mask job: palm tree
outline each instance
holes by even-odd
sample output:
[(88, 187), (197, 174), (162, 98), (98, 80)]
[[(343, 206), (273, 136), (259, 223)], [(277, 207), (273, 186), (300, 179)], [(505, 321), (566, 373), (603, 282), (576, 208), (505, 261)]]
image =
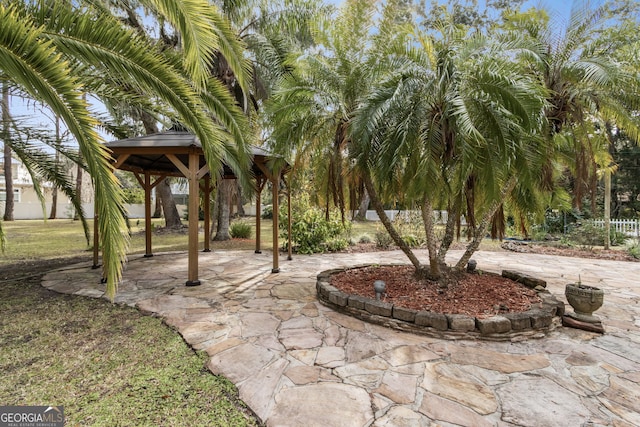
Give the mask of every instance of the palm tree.
[(220, 13), (205, 1), (190, 1), (187, 9), (181, 1), (150, 2), (180, 34), (183, 48), (182, 55), (169, 56), (158, 51), (147, 39), (133, 31), (123, 28), (109, 11), (98, 9), (95, 2), (74, 4), (51, 0), (35, 4), (0, 1), (0, 57), (0, 72), (9, 77), (9, 83), (50, 108), (63, 122), (76, 139), (95, 188), (96, 212), (100, 218), (104, 272), (107, 278), (107, 293), (113, 297), (120, 279), (127, 245), (122, 203), (122, 193), (110, 167), (109, 156), (94, 128), (99, 124), (83, 99), (83, 94), (89, 92), (104, 98), (124, 97), (133, 100), (145, 99), (164, 106), (165, 110), (194, 132), (202, 143), (207, 160), (213, 171), (224, 161), (239, 172), (246, 165), (247, 147), (245, 119), (231, 97), (221, 89), (219, 84), (208, 77), (207, 71), (215, 50), (222, 51), (237, 75), (239, 85), (247, 86), (247, 67), (243, 57), (243, 48)]
[(591, 191), (592, 207), (595, 208), (595, 198), (596, 168), (608, 168), (610, 160), (606, 144), (598, 144), (597, 139), (586, 137), (590, 134), (595, 135), (593, 124), (605, 130), (607, 123), (613, 124), (638, 137), (640, 128), (634, 112), (640, 105), (637, 72), (626, 67), (616, 51), (624, 48), (626, 43), (616, 43), (613, 34), (601, 31), (606, 25), (607, 5), (592, 10), (586, 6), (573, 8), (566, 29), (557, 32), (553, 22), (542, 16), (532, 20), (532, 15), (514, 14), (508, 23), (515, 28), (516, 38), (524, 33), (528, 39), (528, 47), (522, 53), (528, 68), (547, 90), (547, 105), (545, 115), (549, 124), (548, 130), (547, 161), (543, 170), (544, 183), (547, 190), (552, 190), (557, 182), (558, 158), (554, 153), (560, 152), (571, 173), (573, 184), (573, 205), (580, 208), (584, 194)]
[(268, 106), (269, 117), (273, 130), (271, 141), (277, 151), (288, 153), (295, 152), (296, 159), (292, 162), (300, 172), (313, 168), (313, 180), (316, 184), (317, 200), (322, 200), (323, 193), (327, 218), (330, 202), (340, 209), (344, 222), (347, 203), (345, 193), (346, 182), (358, 188), (361, 180), (349, 172), (346, 156), (351, 141), (349, 132), (353, 113), (358, 106), (359, 101), (376, 79), (374, 72), (380, 72), (383, 68), (375, 65), (379, 53), (386, 52), (392, 45), (402, 43), (406, 36), (406, 7), (401, 7), (401, 0), (387, 2), (378, 15), (378, 3), (365, 0), (349, 0), (340, 8), (337, 18), (320, 23), (317, 31), (315, 48), (292, 56), (289, 61), (292, 68), (291, 73), (285, 77)]
[[(534, 136), (540, 132), (543, 121), (544, 92), (536, 80), (525, 75), (520, 66), (508, 53), (510, 46), (477, 34), (470, 36), (467, 32), (449, 25), (442, 28), (442, 36), (436, 37), (416, 32), (415, 43), (397, 54), (399, 66), (387, 81), (373, 89), (356, 112), (353, 124), (351, 156), (363, 176), (373, 204), (385, 227), (395, 242), (405, 253), (420, 274), (435, 279), (446, 277), (445, 256), (454, 238), (455, 225), (464, 213), (471, 239), (466, 251), (455, 267), (462, 269), (493, 222), (497, 227), (504, 203), (511, 198), (515, 202), (525, 199), (510, 197), (535, 186), (535, 176), (532, 172), (539, 158), (539, 141)], [(407, 199), (421, 206), (429, 256), (429, 268), (425, 268), (395, 229), (383, 210), (382, 201), (395, 194), (405, 194)], [(441, 206), (450, 211), (445, 233), (438, 249), (432, 210)]]

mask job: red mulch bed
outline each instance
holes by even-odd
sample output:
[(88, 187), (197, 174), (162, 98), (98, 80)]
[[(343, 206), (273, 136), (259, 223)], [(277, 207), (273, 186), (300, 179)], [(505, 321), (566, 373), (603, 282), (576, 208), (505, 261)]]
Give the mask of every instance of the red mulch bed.
[(463, 273), (449, 284), (447, 288), (443, 288), (436, 282), (416, 278), (414, 274), (415, 270), (412, 266), (372, 266), (352, 269), (332, 275), (331, 284), (345, 293), (371, 298), (376, 298), (372, 283), (376, 280), (383, 280), (386, 284), (386, 293), (381, 300), (407, 308), (449, 314), (462, 314), (482, 318), (504, 313), (526, 311), (541, 301), (534, 290), (529, 289), (519, 283), (492, 273), (473, 274)]

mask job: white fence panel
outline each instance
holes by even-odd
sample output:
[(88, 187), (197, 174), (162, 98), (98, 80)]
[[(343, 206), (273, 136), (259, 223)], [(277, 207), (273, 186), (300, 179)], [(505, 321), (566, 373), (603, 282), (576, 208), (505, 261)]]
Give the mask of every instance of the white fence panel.
[[(421, 214), (419, 210), (385, 210), (386, 215), (388, 216), (391, 221), (393, 221), (397, 218), (403, 218), (407, 221), (411, 215), (415, 215), (420, 218)], [(448, 217), (448, 213), (446, 210), (438, 211), (433, 211), (433, 213), (435, 222), (439, 224), (446, 224)], [(367, 210), (366, 215), (366, 219), (372, 221), (380, 221), (380, 218), (375, 210)], [(357, 211), (353, 211), (352, 214), (354, 217), (357, 213)], [(466, 224), (463, 217), (462, 224)]]
[[(617, 231), (615, 232), (623, 233), (628, 236), (639, 237), (640, 235), (640, 221), (631, 219), (625, 219), (623, 220), (610, 220), (610, 225)], [(600, 227), (604, 227), (605, 221), (603, 220), (595, 220), (594, 224)]]

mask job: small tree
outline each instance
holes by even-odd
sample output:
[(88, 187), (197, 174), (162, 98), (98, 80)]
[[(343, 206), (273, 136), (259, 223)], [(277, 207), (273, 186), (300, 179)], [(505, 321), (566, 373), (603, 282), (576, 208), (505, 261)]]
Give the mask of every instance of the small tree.
[[(374, 207), (393, 240), (408, 257), (420, 275), (435, 279), (446, 279), (449, 271), (444, 262), (462, 215), (466, 219), (470, 241), (465, 252), (454, 268), (458, 270), (464, 267), (486, 233), (491, 229), (497, 236), (504, 228), (503, 205), (508, 200), (517, 205), (528, 202), (524, 194), (533, 194), (539, 142), (532, 135), (540, 135), (543, 115), (544, 92), (536, 80), (526, 76), (519, 64), (506, 55), (510, 47), (477, 34), (473, 35), (452, 26), (444, 26), (440, 38), (418, 33), (415, 41), (420, 47), (397, 51), (393, 62), (403, 64), (392, 72), (388, 80), (373, 90), (355, 114), (350, 154), (362, 176)], [(402, 193), (407, 200), (421, 207), (429, 257), (429, 267), (425, 267), (400, 235), (384, 212), (382, 200)], [(435, 207), (447, 208), (449, 214), (442, 240), (438, 242), (433, 214)]]

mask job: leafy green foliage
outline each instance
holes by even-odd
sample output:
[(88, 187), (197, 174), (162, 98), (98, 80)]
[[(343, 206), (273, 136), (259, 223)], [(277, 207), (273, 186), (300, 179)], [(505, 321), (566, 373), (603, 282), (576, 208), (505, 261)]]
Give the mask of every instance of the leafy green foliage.
[[(581, 246), (591, 247), (596, 246), (603, 246), (605, 239), (605, 229), (594, 224), (594, 221), (585, 221), (576, 224), (569, 232), (567, 238), (574, 243)], [(626, 239), (626, 234), (617, 232), (612, 226), (611, 228), (610, 235), (611, 245), (614, 246), (623, 244)]]
[(367, 234), (362, 234), (358, 240), (359, 243), (365, 244), (373, 242), (372, 241), (372, 237)]
[(640, 243), (635, 243), (627, 247), (627, 250), (628, 254), (637, 259), (640, 259)]
[(123, 195), (124, 203), (133, 204), (140, 204), (144, 203), (144, 190), (137, 188), (123, 188)]
[(249, 239), (252, 234), (252, 229), (251, 225), (245, 222), (241, 221), (235, 221), (230, 226), (230, 233), (232, 238), (243, 239)]
[(393, 240), (389, 234), (386, 230), (380, 230), (375, 233), (375, 237), (376, 245), (379, 248), (383, 249), (387, 249), (393, 244)]
[[(293, 246), (298, 253), (305, 254), (319, 253), (327, 251), (344, 249), (348, 245), (348, 241), (344, 239), (344, 244), (334, 240), (330, 246), (328, 242), (349, 231), (350, 223), (343, 224), (340, 219), (340, 213), (336, 210), (332, 210), (327, 221), (325, 214), (322, 210), (311, 205), (308, 196), (304, 195), (296, 199), (292, 205), (291, 220), (292, 224), (291, 231), (291, 238)], [(284, 208), (279, 211), (281, 236), (284, 240), (288, 239), (288, 235), (286, 215), (286, 211)]]
[(340, 251), (345, 249), (350, 245), (349, 241), (345, 238), (341, 237), (337, 237), (330, 240), (326, 242), (325, 246), (327, 250), (331, 252), (335, 252)]
[(271, 206), (266, 206), (262, 211), (261, 219), (273, 219), (273, 207)]

